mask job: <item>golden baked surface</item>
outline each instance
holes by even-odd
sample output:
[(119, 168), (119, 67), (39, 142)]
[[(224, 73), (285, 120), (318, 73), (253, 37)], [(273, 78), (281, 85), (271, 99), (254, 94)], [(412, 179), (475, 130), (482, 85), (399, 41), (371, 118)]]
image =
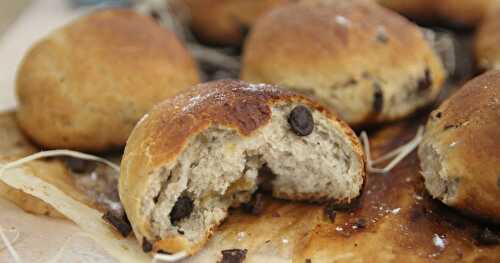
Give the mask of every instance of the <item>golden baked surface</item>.
[(447, 174), (457, 180), (456, 196), (450, 205), (476, 216), (495, 222), (500, 222), (500, 174), (499, 170), (500, 164), (500, 71), (494, 70), (479, 76), (467, 83), (432, 113), (426, 128), (426, 133), (423, 143), (432, 145), (440, 155), (440, 160), (443, 170), (447, 169)]
[[(311, 100), (296, 93), (281, 89), (271, 85), (261, 84), (252, 85), (242, 81), (222, 80), (200, 84), (156, 106), (147, 114), (143, 118), (135, 128), (128, 140), (122, 161), (119, 185), (120, 198), (137, 235), (146, 235), (151, 238), (150, 220), (147, 215), (143, 214), (143, 198), (147, 195), (154, 173), (161, 167), (169, 167), (189, 144), (189, 140), (210, 127), (221, 127), (233, 129), (241, 136), (248, 137), (255, 131), (265, 126), (270, 120), (272, 106), (281, 103), (291, 103), (298, 102), (310, 108), (320, 112), (337, 125), (340, 131), (347, 136), (358, 156), (363, 156), (359, 141), (353, 131), (342, 121), (336, 116)], [(156, 243), (155, 250), (161, 249), (161, 241)]]
[(36, 142), (45, 148), (65, 148), (89, 151), (100, 151), (123, 146), (130, 132), (139, 118), (155, 104), (198, 82), (198, 73), (194, 62), (188, 52), (172, 32), (162, 28), (151, 19), (128, 10), (111, 9), (90, 14), (54, 32), (34, 45), (25, 57), (18, 71), (17, 90), (19, 104), (18, 117), (22, 129)]
[(500, 1), (496, 0), (441, 0), (437, 1), (433, 0), (376, 0), (382, 5), (408, 16), (417, 19), (418, 21), (437, 22), (443, 22), (454, 25), (461, 26), (475, 26), (487, 15), (489, 11), (497, 7)]
[(332, 108), (348, 123), (356, 126), (394, 120), (406, 117), (434, 100), (441, 89), (446, 75), (442, 63), (418, 27), (396, 13), (366, 1), (344, 1), (310, 0), (275, 9), (260, 19), (251, 32), (245, 44), (243, 58), (241, 75), (242, 79), (249, 82), (277, 84), (317, 98), (321, 103)]
[(246, 34), (251, 28), (257, 19), (263, 14), (276, 7), (293, 1), (291, 0), (200, 0), (177, 0), (189, 7), (191, 27), (194, 32), (202, 41), (214, 44), (237, 45), (241, 43)]
[(500, 47), (498, 44), (500, 41), (500, 8), (487, 16), (479, 26), (475, 38), (475, 51), (476, 61), (479, 67), (484, 70), (493, 69), (500, 69)]

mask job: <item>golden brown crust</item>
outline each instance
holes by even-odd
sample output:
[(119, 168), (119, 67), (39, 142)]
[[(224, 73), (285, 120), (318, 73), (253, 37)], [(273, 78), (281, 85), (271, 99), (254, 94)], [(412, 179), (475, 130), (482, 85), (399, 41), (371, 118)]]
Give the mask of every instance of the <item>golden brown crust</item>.
[(475, 26), (487, 15), (490, 10), (500, 3), (498, 0), (442, 0), (438, 1), (432, 0), (377, 0), (380, 4), (403, 14), (421, 21), (440, 22), (444, 22), (459, 26)]
[(198, 73), (194, 61), (173, 33), (162, 28), (151, 19), (128, 10), (112, 9), (94, 13), (56, 31), (33, 46), (24, 59), (18, 72), (17, 91), (19, 102), (18, 120), (23, 130), (36, 142), (46, 148), (66, 148), (91, 151), (100, 151), (115, 147), (123, 146), (136, 121), (156, 103), (198, 82)]
[(500, 224), (500, 174), (499, 170), (500, 158), (499, 140), (500, 136), (500, 71), (490, 71), (470, 81), (436, 110), (432, 114), (427, 126), (426, 134), (422, 145), (430, 144), (441, 153), (443, 160), (440, 160), (442, 166), (446, 168), (448, 176), (452, 176), (458, 180), (458, 186), (456, 195), (449, 205), (453, 206), (465, 212)]
[[(418, 27), (397, 14), (366, 1), (342, 1), (310, 0), (275, 9), (258, 21), (245, 44), (242, 68), (242, 79), (251, 82), (260, 82), (278, 84), (318, 98), (323, 103), (333, 108), (345, 120), (353, 126), (399, 119), (407, 116), (433, 100), (441, 89), (446, 73), (441, 62), (426, 40)], [(376, 88), (381, 89), (382, 104), (376, 102)]]
[(254, 0), (250, 1), (246, 0), (183, 0), (190, 12), (190, 20), (192, 29), (197, 36), (204, 42), (215, 44), (230, 45), (237, 45), (241, 43), (247, 32), (259, 17), (263, 14), (276, 7), (293, 1), (291, 0)]
[[(138, 239), (142, 241), (143, 235), (150, 239), (154, 237), (150, 229), (149, 219), (142, 212), (142, 198), (148, 190), (152, 173), (161, 167), (169, 167), (188, 145), (189, 140), (210, 127), (221, 127), (233, 129), (241, 136), (246, 137), (267, 124), (270, 119), (272, 106), (279, 103), (291, 103), (298, 102), (322, 113), (334, 123), (348, 138), (358, 156), (364, 156), (359, 141), (353, 131), (342, 121), (338, 117), (310, 99), (292, 92), (280, 89), (275, 86), (262, 84), (250, 85), (241, 81), (223, 80), (198, 85), (191, 89), (184, 92), (179, 95), (156, 106), (139, 122), (129, 138), (121, 165), (121, 173), (119, 183), (119, 191), (121, 200)], [(168, 240), (154, 245), (155, 249), (168, 248), (172, 248), (177, 241)], [(192, 253), (198, 249), (202, 244), (198, 244), (187, 252)], [(361, 172), (364, 180), (364, 168)]]
[(493, 69), (500, 69), (500, 48), (498, 44), (500, 41), (500, 9), (497, 10), (488, 15), (480, 25), (477, 31), (475, 39), (475, 51), (476, 61), (479, 67), (484, 70)]

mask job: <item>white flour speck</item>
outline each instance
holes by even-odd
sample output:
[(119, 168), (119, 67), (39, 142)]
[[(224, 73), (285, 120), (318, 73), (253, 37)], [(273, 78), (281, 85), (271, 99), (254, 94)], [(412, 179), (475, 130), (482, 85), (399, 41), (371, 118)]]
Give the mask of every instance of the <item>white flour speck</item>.
[(444, 249), (446, 244), (446, 240), (438, 235), (439, 234), (434, 234), (434, 235), (432, 239), (433, 243), (439, 250), (443, 250)]
[(346, 18), (343, 16), (335, 16), (335, 22), (340, 25), (346, 27), (350, 25), (350, 21)]
[(390, 211), (392, 212), (390, 213), (394, 214), (398, 214), (399, 213), (401, 209), (400, 208), (396, 208)]

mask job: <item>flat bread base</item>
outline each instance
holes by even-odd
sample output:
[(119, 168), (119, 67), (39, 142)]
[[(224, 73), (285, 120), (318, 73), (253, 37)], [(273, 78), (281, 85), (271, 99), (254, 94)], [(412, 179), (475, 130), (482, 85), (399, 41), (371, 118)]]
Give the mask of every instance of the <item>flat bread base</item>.
[[(434, 261), (445, 262), (500, 262), (500, 245), (488, 246), (480, 246), (474, 237), (487, 226), (464, 216), (434, 200), (426, 193), (420, 171), (417, 155), (415, 151), (387, 175), (370, 174), (358, 206), (350, 211), (338, 211), (334, 223), (326, 217), (322, 205), (277, 200), (270, 197), (264, 199), (265, 207), (261, 215), (246, 214), (239, 209), (231, 210), (229, 217), (216, 232), (205, 248), (194, 256), (184, 262), (217, 262), (221, 256), (220, 250), (237, 248), (249, 250), (245, 262), (292, 262), (302, 263), (309, 259), (313, 262), (426, 262)], [(104, 248), (110, 250), (117, 247), (113, 242), (136, 246), (124, 252), (116, 250), (109, 253), (118, 258), (130, 257), (130, 253), (141, 253), (138, 243), (134, 245), (120, 238), (101, 226), (109, 226), (100, 219), (98, 211), (80, 210), (89, 212), (81, 217), (87, 220), (95, 220), (92, 225), (81, 221), (77, 210), (68, 210), (65, 206), (53, 205), (58, 210), (93, 235)], [(421, 120), (416, 119), (390, 126), (371, 134), (371, 140), (373, 155), (378, 156), (404, 143), (413, 137)], [(36, 161), (27, 165), (28, 169), (23, 169), (26, 176), (36, 176), (57, 187), (62, 192), (77, 201), (80, 194), (71, 184), (58, 184), (48, 181), (55, 177), (68, 178), (63, 171), (50, 170), (53, 161)], [(0, 158), (8, 159), (17, 158), (13, 153), (22, 148), (13, 143), (10, 149), (1, 151), (12, 154), (2, 155), (0, 152)], [(13, 119), (10, 114), (0, 114), (0, 131), (10, 122), (5, 119)], [(44, 200), (56, 204), (58, 200), (41, 195)], [(22, 135), (19, 131), (11, 134), (13, 140)], [(496, 234), (500, 234), (498, 226), (489, 226)], [(147, 261), (143, 255), (137, 255), (136, 259)], [(18, 182), (28, 184), (28, 180), (24, 179)], [(98, 236), (112, 237), (99, 240)], [(39, 176), (46, 173), (50, 178)], [(99, 227), (87, 229), (93, 225)]]

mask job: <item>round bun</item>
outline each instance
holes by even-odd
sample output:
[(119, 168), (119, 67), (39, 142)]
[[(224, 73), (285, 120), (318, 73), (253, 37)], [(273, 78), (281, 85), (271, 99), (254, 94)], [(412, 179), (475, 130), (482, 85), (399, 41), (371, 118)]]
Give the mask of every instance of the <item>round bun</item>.
[(88, 151), (100, 151), (123, 146), (135, 123), (155, 104), (198, 82), (197, 67), (188, 52), (173, 33), (162, 28), (149, 18), (124, 9), (113, 9), (92, 13), (54, 32), (34, 45), (26, 55), (18, 71), (17, 84), (17, 93), (19, 102), (18, 119), (20, 126), (28, 136), (44, 148), (64, 148)]
[(493, 8), (500, 3), (500, 0), (427, 0), (377, 0), (380, 4), (422, 22), (442, 22), (461, 27), (465, 26), (467, 27), (477, 25), (488, 13)]
[(500, 134), (500, 71), (490, 71), (470, 81), (432, 113), (427, 125), (423, 141), (419, 148), (419, 156), (427, 190), (433, 197), (468, 214), (496, 223), (500, 223), (500, 146), (499, 142)]
[(346, 121), (352, 125), (361, 125), (393, 120), (405, 117), (434, 100), (440, 91), (445, 78), (443, 65), (419, 28), (397, 14), (366, 1), (344, 1), (310, 0), (275, 9), (261, 18), (252, 31), (244, 47), (242, 78), (247, 81), (277, 84), (314, 97), (324, 104), (332, 108)]
[(291, 0), (206, 0), (184, 0), (183, 2), (189, 9), (189, 15), (192, 30), (201, 41), (212, 44), (227, 45), (239, 45), (249, 30), (255, 22), (261, 15), (277, 6), (290, 2)]
[(500, 9), (498, 9), (486, 17), (479, 27), (476, 34), (475, 41), (475, 51), (476, 61), (479, 67), (484, 70), (493, 69), (500, 69), (500, 47), (498, 43), (500, 42)]
[(156, 251), (160, 250), (171, 253), (182, 251), (193, 254), (203, 246), (214, 230), (227, 215), (228, 207), (236, 207), (249, 200), (260, 185), (267, 186), (276, 198), (321, 202), (326, 201), (347, 205), (361, 193), (365, 176), (364, 156), (358, 139), (351, 129), (334, 115), (311, 100), (297, 94), (264, 84), (251, 85), (240, 81), (223, 80), (199, 85), (154, 107), (135, 128), (128, 140), (121, 166), (119, 185), (120, 199), (139, 241)]

